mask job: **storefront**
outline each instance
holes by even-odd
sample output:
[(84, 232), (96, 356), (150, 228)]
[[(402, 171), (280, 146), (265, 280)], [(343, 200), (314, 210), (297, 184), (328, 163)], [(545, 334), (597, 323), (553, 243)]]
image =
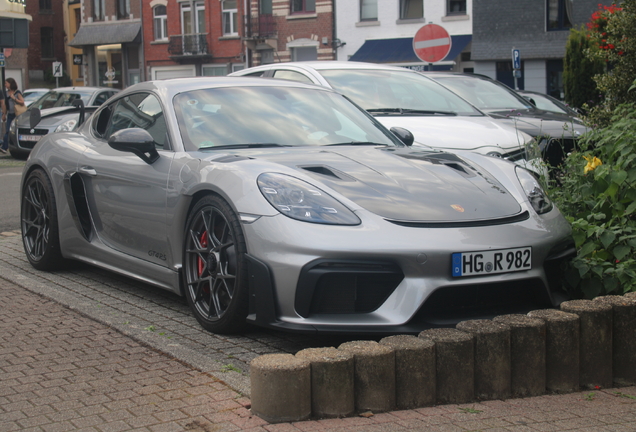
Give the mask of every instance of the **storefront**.
[(93, 24), (82, 24), (75, 38), (68, 44), (73, 47), (83, 48), (83, 66), (86, 85), (108, 87), (122, 89), (142, 80), (141, 37), (141, 21), (122, 23), (117, 22)]

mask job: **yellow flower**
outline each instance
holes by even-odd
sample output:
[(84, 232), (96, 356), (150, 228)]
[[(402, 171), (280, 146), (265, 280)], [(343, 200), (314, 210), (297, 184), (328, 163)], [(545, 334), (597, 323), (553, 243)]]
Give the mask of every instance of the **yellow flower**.
[(583, 156), (583, 157), (587, 162), (587, 163), (584, 169), (584, 174), (587, 174), (588, 172), (592, 171), (602, 164), (602, 162), (598, 157), (594, 156), (594, 157), (590, 155), (591, 156)]

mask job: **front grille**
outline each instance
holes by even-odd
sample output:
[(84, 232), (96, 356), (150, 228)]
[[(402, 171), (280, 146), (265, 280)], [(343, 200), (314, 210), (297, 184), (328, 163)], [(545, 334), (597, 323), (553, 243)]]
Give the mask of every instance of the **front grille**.
[(44, 136), (50, 132), (46, 129), (36, 129), (32, 130), (28, 128), (17, 128), (17, 134), (16, 138), (18, 145), (22, 148), (32, 149), (38, 141), (21, 140), (20, 137), (25, 135), (30, 136)]
[(358, 314), (371, 312), (379, 308), (393, 292), (405, 277), (398, 266), (388, 263), (355, 262), (347, 261), (319, 261), (310, 264), (304, 268), (299, 279), (295, 304), (296, 311), (302, 316), (306, 317), (318, 314)]
[(526, 150), (523, 148), (516, 150), (507, 153), (503, 155), (503, 158), (510, 161), (515, 162), (521, 160), (526, 160), (527, 158)]
[(422, 323), (428, 326), (453, 325), (460, 321), (479, 318), (490, 318), (494, 316), (515, 313), (526, 313), (531, 310), (553, 307), (548, 292), (542, 280), (537, 278), (528, 280), (485, 284), (471, 283), (467, 280), (467, 285), (443, 287), (437, 290), (430, 296), (411, 322), (412, 323)]

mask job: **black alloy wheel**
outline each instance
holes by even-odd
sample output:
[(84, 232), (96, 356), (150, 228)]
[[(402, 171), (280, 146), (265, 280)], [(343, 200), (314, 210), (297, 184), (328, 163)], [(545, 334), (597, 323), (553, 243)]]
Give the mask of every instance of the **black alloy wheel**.
[(29, 174), (24, 185), (21, 200), (21, 229), (24, 248), (28, 259), (32, 266), (39, 270), (53, 270), (60, 269), (65, 262), (61, 254), (60, 247), (55, 197), (50, 179), (42, 169), (36, 169)]
[(206, 330), (216, 333), (235, 333), (244, 329), (248, 311), (246, 266), (245, 261), (246, 246), (238, 217), (224, 200), (214, 195), (208, 195), (198, 201), (191, 212), (186, 227), (184, 242), (184, 287), (188, 302), (197, 320)]

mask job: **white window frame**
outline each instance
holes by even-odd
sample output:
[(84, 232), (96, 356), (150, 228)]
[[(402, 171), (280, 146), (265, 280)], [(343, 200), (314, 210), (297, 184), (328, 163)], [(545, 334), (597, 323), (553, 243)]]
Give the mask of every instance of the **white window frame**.
[[(227, 0), (222, 0), (222, 18), (223, 36), (231, 36), (238, 35), (238, 0), (230, 0), (234, 1), (235, 7), (226, 9)], [(226, 23), (228, 23), (230, 28), (228, 32), (227, 30)]]
[(182, 77), (192, 77), (196, 76), (195, 65), (186, 65), (182, 66), (175, 66), (153, 67), (151, 71), (152, 80), (160, 79), (156, 77), (158, 72), (165, 72), (169, 73), (172, 72), (176, 72)]
[[(227, 71), (228, 69), (227, 64), (210, 64), (206, 65), (202, 65), (202, 75), (204, 76), (225, 76), (229, 73)], [(205, 75), (205, 71), (210, 69), (221, 70), (224, 72), (220, 75)]]
[[(399, 18), (400, 20), (423, 19), (424, 15), (424, 0), (400, 0), (399, 3)], [(422, 16), (418, 17), (407, 17), (406, 15), (408, 11), (408, 5), (413, 2), (421, 2), (422, 4)]]
[[(168, 40), (167, 27), (167, 10), (166, 5), (159, 4), (152, 7), (153, 13), (153, 35), (155, 41), (163, 41)], [(157, 15), (156, 11), (158, 7), (162, 7), (166, 8), (166, 14), (162, 15)], [(160, 34), (158, 36), (158, 28)]]
[[(362, 21), (378, 21), (378, 0), (359, 0), (360, 10), (360, 15), (359, 19), (362, 23)], [(363, 17), (363, 12), (366, 12), (367, 17)], [(374, 15), (371, 13), (374, 9), (375, 14)]]

